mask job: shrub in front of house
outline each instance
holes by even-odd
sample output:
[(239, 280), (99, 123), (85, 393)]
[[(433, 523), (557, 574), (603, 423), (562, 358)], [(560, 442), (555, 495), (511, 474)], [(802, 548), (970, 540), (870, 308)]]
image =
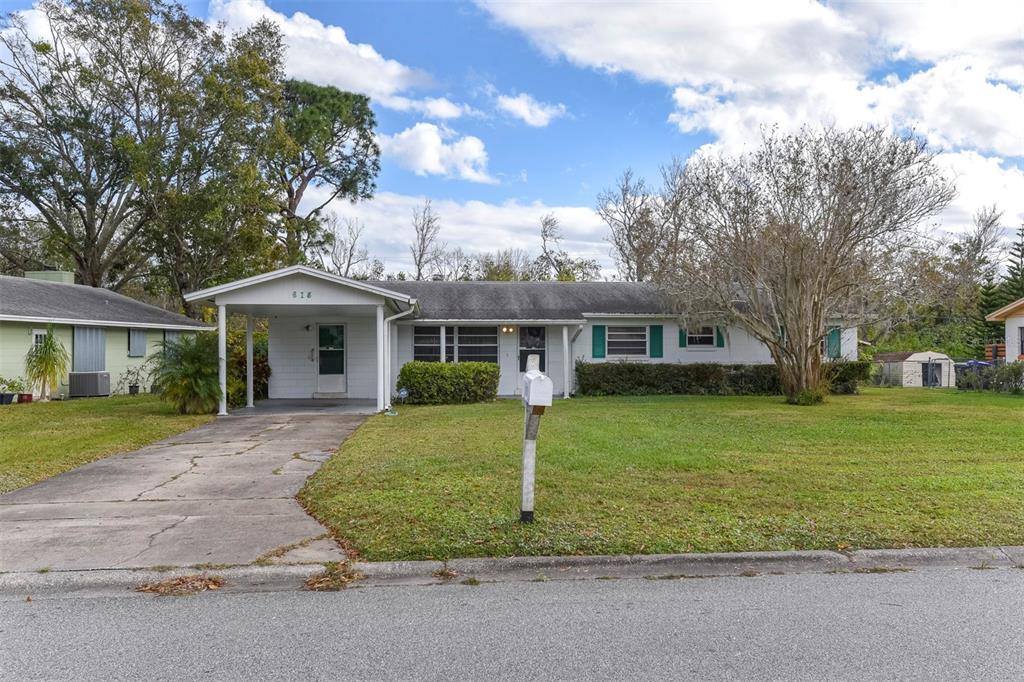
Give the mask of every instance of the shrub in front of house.
[(594, 363), (578, 362), (576, 366), (577, 390), (581, 395), (647, 395), (670, 394), (709, 395), (781, 395), (781, 387), (778, 372), (774, 365), (727, 365), (712, 363), (679, 364), (675, 363), (644, 363), (622, 362)]
[(833, 394), (858, 394), (860, 384), (871, 379), (873, 362), (866, 360), (842, 361), (826, 363), (826, 378)]
[[(700, 395), (782, 395), (782, 390), (778, 370), (774, 364), (746, 364), (730, 365), (711, 363), (650, 363), (618, 362), (596, 363), (578, 362), (576, 366), (577, 390), (581, 395), (648, 395), (671, 394)], [(855, 393), (859, 381), (867, 380), (872, 363), (865, 361), (828, 363), (834, 393)]]
[(154, 386), (162, 398), (173, 405), (182, 414), (208, 414), (216, 411), (221, 396), (219, 380), (218, 353), (218, 340), (216, 334), (204, 332), (186, 335), (175, 341), (165, 341), (162, 345), (162, 353), (157, 356), (153, 377)]
[(956, 380), (957, 387), (962, 390), (968, 390), (989, 391), (1011, 393), (1017, 395), (1024, 394), (1024, 362), (1012, 362), (999, 366), (957, 369)]
[(478, 362), (448, 363), (412, 361), (403, 365), (399, 373), (398, 387), (408, 390), (408, 396), (403, 402), (418, 404), (451, 404), (480, 402), (494, 400), (497, 395), (499, 376), (498, 364)]
[[(246, 347), (244, 330), (233, 330), (228, 333), (227, 344), (228, 355), (227, 364), (227, 372), (228, 406), (233, 407), (243, 407), (246, 403)], [(254, 400), (268, 399), (269, 394), (269, 380), (271, 372), (268, 360), (268, 336), (266, 332), (256, 331), (253, 336), (253, 378)]]

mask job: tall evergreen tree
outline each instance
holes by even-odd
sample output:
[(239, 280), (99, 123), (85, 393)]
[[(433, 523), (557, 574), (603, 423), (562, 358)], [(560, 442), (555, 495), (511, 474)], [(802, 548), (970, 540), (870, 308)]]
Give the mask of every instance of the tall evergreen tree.
[(1003, 277), (999, 287), (1000, 291), (1000, 307), (1024, 297), (1024, 224), (1017, 231), (1017, 238), (1010, 250), (1007, 272)]

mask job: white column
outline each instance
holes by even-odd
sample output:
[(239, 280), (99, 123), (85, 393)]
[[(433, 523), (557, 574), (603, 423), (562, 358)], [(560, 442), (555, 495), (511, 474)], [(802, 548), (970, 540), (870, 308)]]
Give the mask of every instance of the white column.
[(377, 410), (382, 412), (385, 408), (385, 390), (384, 367), (384, 310), (383, 305), (376, 306), (376, 329), (377, 335), (376, 339), (377, 377)]
[(253, 368), (254, 362), (253, 339), (253, 315), (247, 315), (246, 330), (246, 395), (247, 407), (254, 407), (254, 383)]
[(563, 361), (563, 398), (568, 399), (570, 396), (571, 370), (572, 372), (571, 363), (572, 355), (570, 346), (569, 335), (569, 328), (566, 324), (562, 329)]
[(219, 404), (218, 416), (225, 416), (228, 414), (227, 409), (227, 378), (226, 355), (226, 320), (227, 316), (226, 305), (218, 305), (218, 347), (219, 381), (221, 394)]
[(445, 326), (441, 325), (439, 328), (440, 338), (440, 362), (442, 363), (446, 362), (446, 349)]

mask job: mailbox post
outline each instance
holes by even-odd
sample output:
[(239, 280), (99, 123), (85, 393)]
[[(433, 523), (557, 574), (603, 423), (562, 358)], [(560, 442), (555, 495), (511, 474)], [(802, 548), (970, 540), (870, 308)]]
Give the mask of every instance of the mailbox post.
[(534, 492), (536, 449), (536, 441), (541, 417), (544, 413), (546, 407), (552, 405), (553, 388), (551, 379), (539, 371), (539, 355), (529, 355), (527, 359), (527, 371), (524, 376), (523, 385), (524, 420), (523, 457), (521, 496), (521, 523), (532, 523), (534, 519)]

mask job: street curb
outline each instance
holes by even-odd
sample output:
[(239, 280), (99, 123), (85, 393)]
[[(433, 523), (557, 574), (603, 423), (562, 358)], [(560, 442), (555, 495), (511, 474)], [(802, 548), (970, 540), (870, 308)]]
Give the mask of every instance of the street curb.
[[(929, 548), (862, 550), (848, 552), (820, 551), (756, 552), (658, 555), (614, 555), (456, 559), (447, 562), (435, 561), (356, 562), (350, 568), (363, 576), (356, 586), (435, 585), (464, 582), (541, 582), (549, 580), (648, 579), (738, 577), (800, 573), (876, 573), (933, 568), (1024, 568), (1024, 546), (1005, 547)], [(166, 571), (111, 569), (0, 574), (0, 599), (74, 595), (78, 596), (128, 594), (144, 583), (203, 573), (224, 578), (223, 592), (299, 590), (307, 578), (324, 570), (320, 564), (278, 564), (203, 570), (184, 568)]]

